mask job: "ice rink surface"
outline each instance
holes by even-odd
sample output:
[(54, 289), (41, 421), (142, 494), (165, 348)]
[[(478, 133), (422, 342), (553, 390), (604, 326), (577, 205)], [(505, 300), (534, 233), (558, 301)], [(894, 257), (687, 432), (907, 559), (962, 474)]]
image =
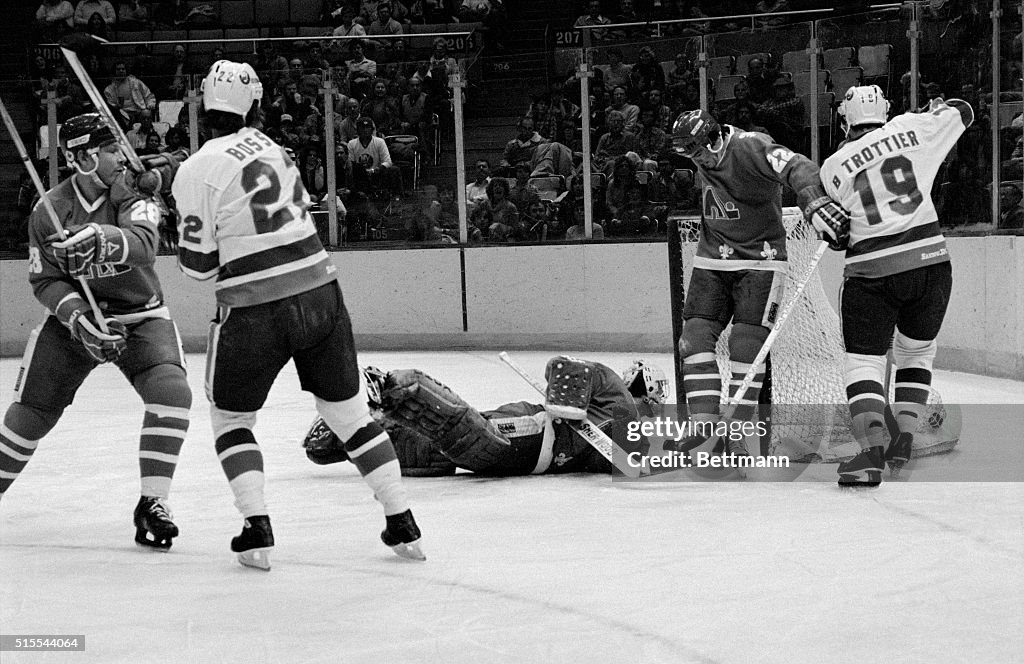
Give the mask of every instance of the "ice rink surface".
[[(73, 404), (0, 505), (0, 634), (85, 634), (85, 653), (0, 653), (0, 662), (390, 663), (591, 662), (680, 663), (1021, 662), (1024, 651), (1024, 484), (1017, 482), (889, 482), (873, 492), (840, 492), (833, 482), (767, 483), (742, 482), (672, 483), (643, 488), (585, 475), (488, 479), (469, 476), (406, 480), (424, 537), (425, 564), (399, 559), (379, 542), (383, 513), (351, 464), (317, 467), (306, 459), (299, 445), (315, 412), (290, 367), (280, 378), (255, 430), (266, 457), (268, 500), (277, 541), (270, 573), (240, 567), (227, 546), (242, 524), (216, 456), (202, 386), (204, 356), (188, 356), (196, 404), (170, 501), (182, 533), (168, 554), (141, 551), (132, 542), (131, 512), (138, 498), (137, 439), (143, 405), (114, 367), (102, 366), (87, 381)], [(387, 369), (420, 367), (481, 408), (538, 396), (490, 352), (366, 353), (360, 361)], [(1024, 445), (1010, 423), (965, 420), (961, 443), (952, 454), (914, 461), (918, 474), (943, 466), (991, 464)], [(938, 371), (935, 382), (946, 403), (1024, 403), (1024, 383)], [(523, 352), (514, 357), (539, 376), (550, 353)], [(633, 355), (574, 352), (622, 369)], [(0, 384), (10, 389), (19, 361), (0, 360)], [(671, 374), (671, 356), (648, 356)]]

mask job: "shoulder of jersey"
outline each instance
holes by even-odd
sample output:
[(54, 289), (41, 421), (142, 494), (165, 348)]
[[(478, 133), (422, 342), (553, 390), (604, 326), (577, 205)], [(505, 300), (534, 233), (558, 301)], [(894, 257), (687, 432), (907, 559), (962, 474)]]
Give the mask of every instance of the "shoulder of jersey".
[(238, 164), (237, 160), (219, 149), (204, 149), (210, 144), (209, 143), (183, 162), (177, 174), (176, 179), (184, 176), (209, 181), (220, 181), (234, 174), (237, 169), (231, 167), (232, 164)]
[(730, 142), (739, 149), (748, 152), (758, 154), (763, 154), (767, 148), (774, 144), (774, 140), (770, 136), (760, 132), (748, 131), (741, 131), (733, 128), (734, 133)]
[[(46, 191), (46, 195), (54, 209), (59, 213), (68, 206), (73, 206), (76, 199), (77, 195), (72, 185), (72, 176), (63, 180), (53, 187)], [(42, 197), (38, 198), (33, 206), (33, 211), (43, 206)]]

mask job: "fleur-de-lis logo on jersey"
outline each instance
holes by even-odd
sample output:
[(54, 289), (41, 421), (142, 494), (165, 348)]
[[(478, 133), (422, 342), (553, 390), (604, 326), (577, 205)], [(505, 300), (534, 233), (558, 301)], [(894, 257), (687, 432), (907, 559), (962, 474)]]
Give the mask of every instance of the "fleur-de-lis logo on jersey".
[(779, 250), (772, 248), (770, 244), (766, 241), (765, 241), (761, 252), (761, 256), (770, 261), (775, 259)]
[(733, 248), (726, 244), (721, 244), (718, 249), (722, 260), (727, 260), (734, 252)]

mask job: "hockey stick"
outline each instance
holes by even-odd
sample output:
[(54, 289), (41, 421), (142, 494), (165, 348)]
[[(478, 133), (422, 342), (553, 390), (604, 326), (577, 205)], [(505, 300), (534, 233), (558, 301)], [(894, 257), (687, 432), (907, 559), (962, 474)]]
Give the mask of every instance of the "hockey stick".
[(731, 419), (740, 402), (749, 388), (757, 372), (756, 367), (763, 363), (782, 328), (816, 270), (817, 266), (828, 247), (827, 243), (822, 240), (810, 261), (805, 274), (797, 286), (795, 292), (790, 300), (780, 313), (772, 329), (751, 364), (736, 392), (726, 403), (727, 407), (723, 419)]
[[(65, 58), (89, 97), (96, 109), (110, 129), (133, 170), (140, 174), (146, 170), (135, 150), (98, 89), (83, 66), (76, 52), (62, 45), (61, 50)], [(107, 40), (89, 36), (92, 41), (99, 44), (108, 44)]]
[[(34, 184), (41, 202), (57, 233), (61, 240), (66, 239), (67, 235), (65, 230), (59, 220), (57, 213), (47, 195), (47, 190), (43, 184), (12, 119), (2, 99), (0, 99), (0, 113), (17, 151)], [(83, 293), (87, 300), (94, 315), (97, 324), (102, 332), (109, 333), (109, 329), (96, 300), (88, 284), (85, 276), (81, 274), (78, 278)]]
[[(634, 479), (640, 476), (640, 468), (631, 466), (627, 461), (627, 453), (620, 448), (615, 442), (588, 419), (579, 421), (571, 420), (563, 420), (579, 435), (626, 476)], [(507, 352), (501, 352), (498, 357), (522, 378), (532, 385), (542, 395), (546, 393), (544, 385), (513, 360)]]

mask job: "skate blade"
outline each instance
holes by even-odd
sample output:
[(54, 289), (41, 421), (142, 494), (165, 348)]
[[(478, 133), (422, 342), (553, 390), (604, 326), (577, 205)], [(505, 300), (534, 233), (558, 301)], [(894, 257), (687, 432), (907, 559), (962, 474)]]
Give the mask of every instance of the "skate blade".
[(876, 476), (866, 475), (868, 476), (850, 474), (844, 475), (840, 475), (838, 482), (840, 488), (846, 490), (871, 489), (879, 487), (881, 483), (881, 477), (880, 472)]
[(934, 445), (915, 448), (912, 452), (912, 458), (920, 458), (948, 453), (952, 451), (959, 441), (959, 438), (951, 440)]
[(244, 566), (260, 569), (268, 572), (271, 568), (269, 554), (273, 547), (263, 547), (248, 550), (237, 554), (238, 561)]
[(157, 539), (148, 531), (139, 528), (136, 533), (135, 540), (136, 545), (141, 549), (159, 552), (166, 552), (172, 547), (172, 537), (168, 537), (161, 539)]
[(408, 559), (421, 561), (425, 561), (426, 557), (423, 553), (419, 543), (419, 539), (409, 543), (403, 543), (389, 547), (399, 556)]
[(894, 479), (899, 479), (901, 471), (905, 465), (907, 461), (893, 461), (888, 463), (889, 468), (890, 472), (890, 477)]

